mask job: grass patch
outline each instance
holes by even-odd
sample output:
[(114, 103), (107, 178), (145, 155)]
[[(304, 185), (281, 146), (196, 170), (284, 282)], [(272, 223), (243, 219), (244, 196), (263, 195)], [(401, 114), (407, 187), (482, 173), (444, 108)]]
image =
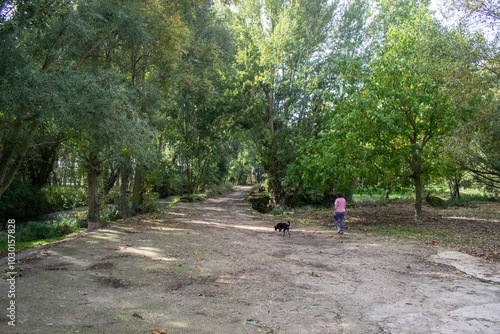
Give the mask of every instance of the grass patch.
[[(16, 250), (26, 249), (61, 240), (67, 237), (81, 233), (87, 229), (87, 210), (76, 212), (72, 214), (62, 217), (58, 220), (52, 221), (29, 221), (25, 223), (16, 224), (15, 234)], [(118, 208), (113, 206), (107, 206), (101, 212), (101, 220), (104, 224), (121, 218), (120, 212)], [(7, 236), (6, 225), (0, 232), (0, 257), (5, 256), (8, 248), (8, 234)]]
[(462, 244), (470, 244), (471, 240), (463, 242), (463, 240), (453, 231), (435, 230), (431, 228), (420, 226), (415, 226), (410, 224), (405, 226), (379, 226), (364, 228), (373, 234), (389, 238), (393, 238), (411, 240), (429, 244), (453, 245)]
[[(85, 229), (81, 227), (78, 221), (74, 219), (68, 219), (58, 222), (35, 222), (31, 221), (26, 224), (16, 226), (15, 239), (15, 246), (16, 250), (20, 250), (27, 249), (61, 240), (69, 236), (76, 235), (83, 232)], [(7, 242), (8, 239), (6, 231), (0, 231), (0, 256), (4, 257), (7, 253), (9, 245)]]
[[(414, 199), (391, 199), (387, 202), (381, 198), (358, 198), (355, 205), (347, 209), (346, 218), (344, 222), (346, 233), (353, 231), (386, 238), (407, 240), (430, 245), (440, 245), (461, 251), (468, 254), (500, 262), (500, 202), (489, 199), (478, 201), (477, 195), (466, 196), (462, 199), (467, 205), (453, 206), (449, 208), (433, 208), (424, 204), (421, 222), (414, 222)], [(286, 217), (279, 217), (280, 221), (288, 219), (299, 224), (304, 221), (316, 225), (320, 225), (336, 230), (333, 220), (333, 208), (318, 209), (303, 207), (295, 210), (293, 214)]]
[[(20, 245), (27, 242), (40, 241), (48, 239), (62, 238), (63, 237), (83, 229), (78, 220), (74, 219), (65, 219), (57, 222), (44, 222), (30, 221), (26, 224), (16, 226), (16, 230), (15, 235), (16, 245)], [(7, 244), (7, 234), (3, 230), (0, 239), (0, 245)]]
[(206, 199), (223, 195), (233, 190), (233, 186), (228, 184), (229, 185), (220, 185), (211, 187), (204, 192), (202, 193), (190, 194), (179, 198), (179, 201), (185, 202), (189, 202), (191, 203), (206, 200)]
[(181, 202), (181, 196), (174, 196), (170, 198), (169, 197), (168, 204), (166, 205), (170, 206), (174, 205), (180, 202)]
[(206, 195), (202, 194), (189, 194), (191, 195), (184, 196), (179, 199), (181, 200), (179, 201), (192, 203), (205, 200), (207, 197)]
[[(51, 238), (41, 239), (30, 241), (25, 241), (17, 242), (16, 240), (16, 244), (15, 246), (16, 250), (20, 250), (27, 249), (58, 241), (65, 239), (65, 238), (77, 235), (85, 231), (85, 229), (81, 229), (77, 231), (64, 236), (55, 237)], [(0, 243), (0, 249), (2, 253), (6, 253), (8, 249), (8, 247), (7, 243), (3, 242), (4, 243)]]
[(232, 191), (233, 190), (233, 186), (230, 184), (226, 184), (224, 185), (220, 185), (211, 187), (205, 191), (206, 198), (207, 197), (214, 197), (218, 196), (223, 195)]

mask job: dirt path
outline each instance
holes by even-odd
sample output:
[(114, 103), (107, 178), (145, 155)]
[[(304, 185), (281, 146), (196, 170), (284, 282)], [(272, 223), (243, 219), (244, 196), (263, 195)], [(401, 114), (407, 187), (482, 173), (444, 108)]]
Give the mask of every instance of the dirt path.
[[(500, 291), (498, 283), (490, 282), (498, 279), (498, 265), (476, 259), (460, 270), (442, 263), (457, 253), (443, 253), (444, 249), (370, 237), (360, 233), (346, 233), (342, 240), (330, 228), (292, 225), (291, 237), (282, 237), (275, 231), (270, 217), (254, 213), (243, 199), (246, 188), (241, 187), (228, 195), (194, 204), (179, 204), (170, 209), (166, 216), (148, 216), (117, 223), (108, 229), (86, 234), (52, 246), (19, 254), (16, 268), (22, 275), (15, 280), (15, 327), (8, 327), (10, 281), (6, 281), (8, 269), (4, 260), (0, 263), (4, 279), (0, 283), (0, 333), (163, 333), (227, 333), (500, 333)], [(463, 272), (482, 264), (482, 280), (471, 277)]]

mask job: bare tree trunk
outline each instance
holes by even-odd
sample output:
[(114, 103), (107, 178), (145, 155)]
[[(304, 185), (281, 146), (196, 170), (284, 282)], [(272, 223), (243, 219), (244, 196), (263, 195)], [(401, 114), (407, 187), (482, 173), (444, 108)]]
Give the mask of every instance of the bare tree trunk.
[(415, 172), (414, 178), (415, 186), (415, 222), (419, 222), (421, 220), (422, 210), (422, 189), (421, 176), (420, 172)]
[(207, 166), (210, 162), (210, 158), (207, 158), (204, 162), (200, 172), (200, 174), (197, 181), (195, 187), (194, 185), (195, 192), (201, 192), (205, 190), (206, 186), (206, 178), (204, 178), (206, 172), (206, 168)]
[(460, 199), (460, 191), (461, 175), (457, 173), (455, 173), (448, 181), (450, 191), (450, 195), (452, 198), (456, 198)]
[(186, 174), (187, 176), (187, 190), (188, 194), (192, 194), (194, 193), (193, 180), (193, 176), (190, 164), (187, 162)]
[(125, 166), (121, 168), (121, 174), (120, 195), (120, 205), (121, 215), (122, 219), (126, 219), (128, 217), (128, 213), (129, 207), (128, 209), (127, 193), (129, 182), (130, 174), (128, 168), (130, 166)]
[(348, 203), (351, 203), (352, 201), (355, 189), (355, 187), (358, 181), (359, 181), (359, 177), (356, 177), (353, 181), (350, 188), (349, 194), (347, 194), (345, 198)]
[(100, 162), (96, 154), (91, 154), (89, 161), (90, 166), (89, 167), (87, 179), (88, 179), (88, 207), (89, 205), (88, 214), (88, 231), (92, 231), (101, 228), (100, 213), (100, 207), (98, 190), (99, 188), (98, 182), (98, 178), (100, 170)]
[[(412, 173), (410, 177), (413, 178), (415, 187), (415, 222), (419, 222), (421, 220), (422, 210), (422, 181), (421, 176), (422, 178), (422, 158), (420, 157), (420, 153), (423, 148), (419, 150), (415, 150), (415, 151), (409, 161), (410, 168)], [(414, 141), (411, 143), (413, 144), (416, 142)]]
[(140, 213), (142, 206), (143, 201), (142, 186), (142, 168), (138, 165), (136, 168), (132, 193), (132, 215), (136, 215), (136, 214)]
[(103, 195), (107, 195), (115, 185), (119, 175), (119, 169), (112, 165), (110, 167), (110, 173), (104, 182), (103, 191)]
[[(28, 131), (26, 140), (21, 143), (5, 143), (0, 146), (0, 196), (4, 193), (11, 183), (22, 164), (25, 156), (32, 142), (33, 137), (40, 123), (36, 122), (30, 125), (30, 127)], [(21, 136), (25, 135), (23, 132), (22, 125), (18, 124), (13, 132)]]

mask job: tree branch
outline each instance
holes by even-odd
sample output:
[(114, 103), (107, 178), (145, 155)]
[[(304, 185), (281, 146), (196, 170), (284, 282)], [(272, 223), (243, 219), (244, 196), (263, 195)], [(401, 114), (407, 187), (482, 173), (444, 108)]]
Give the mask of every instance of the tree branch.
[(93, 45), (89, 50), (79, 61), (75, 67), (75, 69), (78, 69), (86, 60), (86, 59), (90, 57), (95, 50), (96, 49), (106, 40), (112, 36), (117, 29), (117, 27), (114, 27), (108, 34), (104, 36)]

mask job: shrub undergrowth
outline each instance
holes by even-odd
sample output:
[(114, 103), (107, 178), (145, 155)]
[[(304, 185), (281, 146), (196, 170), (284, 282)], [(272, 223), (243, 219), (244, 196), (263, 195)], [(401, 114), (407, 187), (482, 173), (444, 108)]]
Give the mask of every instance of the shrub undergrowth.
[(34, 217), (58, 211), (73, 209), (86, 203), (86, 193), (85, 189), (68, 186), (64, 186), (39, 189), (27, 183), (15, 180), (0, 198), (0, 218), (6, 219)]

